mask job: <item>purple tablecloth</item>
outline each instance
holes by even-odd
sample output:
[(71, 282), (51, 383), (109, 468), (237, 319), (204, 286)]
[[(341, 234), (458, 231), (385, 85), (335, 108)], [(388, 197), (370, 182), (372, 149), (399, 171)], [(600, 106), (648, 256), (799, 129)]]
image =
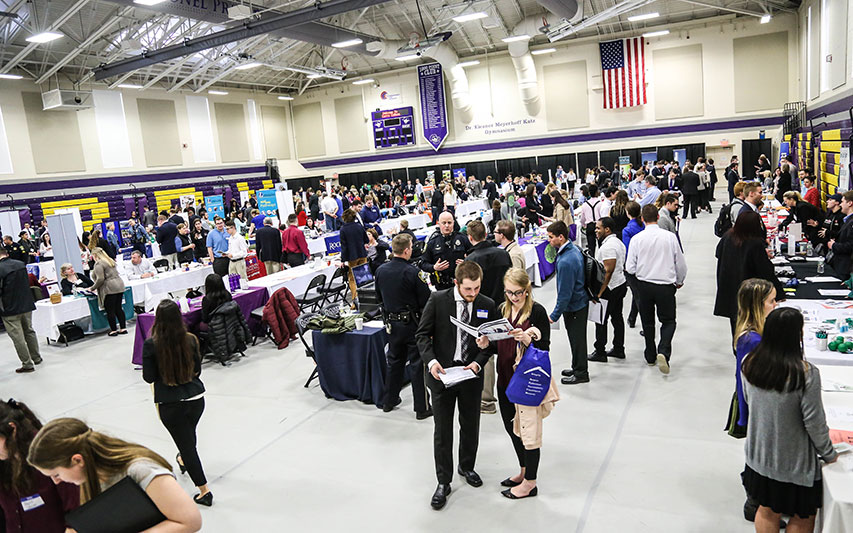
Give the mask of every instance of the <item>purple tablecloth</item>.
[[(545, 255), (545, 250), (548, 245), (548, 240), (535, 245), (538, 258), (538, 266), (542, 282), (555, 272), (555, 264), (547, 261)], [(525, 238), (520, 238), (517, 242), (522, 246), (528, 243), (529, 239)]]
[[(254, 288), (244, 292), (240, 292), (233, 295), (234, 301), (238, 303), (248, 323), (250, 330), (254, 331), (259, 324), (249, 315), (254, 309), (264, 306), (268, 300), (269, 296), (266, 288)], [(142, 351), (144, 342), (149, 336), (155, 317), (153, 313), (137, 314), (135, 338), (132, 361), (135, 365), (142, 365)], [(193, 300), (190, 311), (182, 316), (190, 332), (197, 332), (202, 321), (201, 304), (201, 297)]]

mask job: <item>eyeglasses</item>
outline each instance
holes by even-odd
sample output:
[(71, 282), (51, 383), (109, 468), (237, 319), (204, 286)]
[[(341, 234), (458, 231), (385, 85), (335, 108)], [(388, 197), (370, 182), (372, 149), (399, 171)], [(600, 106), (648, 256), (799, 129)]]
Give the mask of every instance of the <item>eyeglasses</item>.
[(513, 291), (505, 290), (504, 293), (508, 298), (517, 298), (523, 296), (526, 292), (526, 290), (522, 289), (523, 290)]

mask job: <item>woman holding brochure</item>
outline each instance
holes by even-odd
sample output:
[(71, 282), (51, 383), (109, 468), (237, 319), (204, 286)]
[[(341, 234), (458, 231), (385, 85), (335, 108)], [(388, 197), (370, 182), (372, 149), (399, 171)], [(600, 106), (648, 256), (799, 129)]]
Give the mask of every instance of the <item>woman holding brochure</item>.
[(507, 399), (506, 391), (515, 368), (528, 345), (533, 344), (535, 348), (548, 351), (550, 344), (550, 324), (547, 312), (544, 307), (533, 300), (531, 282), (525, 270), (511, 267), (504, 276), (505, 302), (500, 305), (501, 314), (514, 326), (512, 333), (514, 338), (497, 341), (497, 388), (500, 411), (506, 430), (510, 437), (521, 468), (519, 473), (502, 481), (501, 485), (508, 488), (501, 493), (509, 499), (519, 499), (538, 495), (538, 489), (536, 484), (542, 436), (542, 420), (550, 414), (555, 402), (559, 400), (559, 394), (552, 380), (551, 388), (540, 406), (532, 407), (513, 404)]

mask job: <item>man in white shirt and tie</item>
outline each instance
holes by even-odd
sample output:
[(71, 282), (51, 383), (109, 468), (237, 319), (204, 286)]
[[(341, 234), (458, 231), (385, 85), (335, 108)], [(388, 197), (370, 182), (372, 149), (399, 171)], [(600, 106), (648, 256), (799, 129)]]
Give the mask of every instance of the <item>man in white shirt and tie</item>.
[(243, 279), (248, 280), (246, 268), (245, 259), (248, 253), (248, 246), (246, 241), (238, 232), (233, 221), (226, 222), (226, 229), (229, 235), (228, 242), (228, 250), (224, 255), (230, 259), (228, 274), (237, 273)]
[[(687, 265), (676, 235), (660, 228), (657, 223), (659, 211), (652, 205), (645, 205), (640, 213), (646, 228), (631, 239), (625, 267), (627, 273), (635, 276), (639, 299), (639, 309), (645, 342), (644, 356), (649, 365), (657, 365), (664, 375), (670, 372), (671, 345), (676, 327), (676, 290), (683, 285), (687, 272)], [(659, 344), (655, 345), (655, 311), (661, 322), (661, 338)]]

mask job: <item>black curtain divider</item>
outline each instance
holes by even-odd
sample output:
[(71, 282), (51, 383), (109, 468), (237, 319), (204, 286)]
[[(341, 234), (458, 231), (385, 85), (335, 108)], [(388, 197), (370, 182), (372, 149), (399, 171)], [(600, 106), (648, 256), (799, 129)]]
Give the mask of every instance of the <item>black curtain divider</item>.
[(577, 154), (577, 167), (576, 172), (579, 180), (583, 180), (584, 174), (587, 168), (594, 168), (598, 166), (598, 152), (586, 152)]
[(409, 177), (414, 181), (416, 179), (420, 179), (421, 183), (424, 184), (427, 177), (427, 172), (431, 170), (434, 171), (434, 175), (437, 181), (440, 182), (442, 178), (442, 170), (451, 170), (450, 165), (444, 164), (431, 165), (416, 167), (410, 167), (408, 170)]
[(488, 161), (482, 161), (462, 164), (460, 165), (450, 165), (456, 168), (465, 168), (468, 176), (474, 175), (481, 180), (485, 180), (486, 176), (491, 176), (494, 180), (497, 176), (497, 169), (495, 160), (490, 160)]
[(634, 169), (639, 169), (642, 163), (641, 160), (641, 149), (622, 149), (621, 152), (621, 156), (626, 156), (630, 158), (630, 161)]
[(686, 157), (695, 165), (698, 158), (705, 156), (705, 143), (694, 143), (686, 145)]
[(618, 161), (621, 154), (621, 150), (609, 150), (607, 151), (600, 151), (599, 156), (600, 166), (604, 166), (608, 171), (612, 171), (614, 166)]
[(673, 152), (675, 149), (679, 149), (684, 146), (677, 145), (675, 146), (660, 146), (657, 148), (658, 160), (672, 161), (674, 156)]
[(529, 174), (531, 171), (536, 169), (536, 157), (526, 157), (521, 158), (498, 160), (496, 161), (497, 171), (502, 180), (511, 172), (515, 176), (521, 176)]
[(742, 156), (739, 168), (742, 176), (746, 179), (753, 179), (756, 173), (754, 166), (758, 164), (758, 157), (763, 154), (767, 156), (769, 161), (771, 161), (772, 153), (771, 141), (768, 139), (753, 139), (751, 140), (743, 140), (742, 149)]
[(288, 189), (294, 191), (298, 191), (300, 187), (306, 190), (310, 187), (316, 190), (320, 187), (320, 183), (323, 177), (321, 176), (313, 176), (313, 177), (285, 179)]
[(399, 168), (395, 169), (392, 169), (392, 173), (393, 179), (398, 181), (402, 180), (404, 184), (408, 178), (408, 170), (405, 168)]
[(563, 170), (567, 172), (570, 169), (574, 169), (576, 166), (576, 158), (575, 154), (564, 154), (560, 155), (554, 155), (538, 156), (538, 171), (543, 174), (543, 178), (548, 176), (548, 170), (550, 170), (552, 179), (555, 177), (557, 166), (562, 166)]

